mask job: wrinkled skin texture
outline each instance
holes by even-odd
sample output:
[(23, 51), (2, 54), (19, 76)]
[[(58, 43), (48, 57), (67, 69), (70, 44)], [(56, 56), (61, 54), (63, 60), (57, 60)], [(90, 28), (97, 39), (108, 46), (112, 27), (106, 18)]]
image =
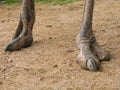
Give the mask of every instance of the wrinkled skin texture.
[(13, 37), (13, 39), (7, 46), (5, 50), (7, 51), (11, 51), (20, 50), (21, 48), (25, 48), (30, 46), (32, 43), (33, 42), (32, 31), (35, 20), (35, 15), (34, 4), (34, 0), (23, 0), (22, 9), (20, 14), (20, 18), (18, 26), (16, 31)]
[(97, 71), (100, 67), (100, 62), (103, 61), (108, 61), (110, 58), (109, 54), (102, 49), (101, 48), (96, 41), (95, 37), (93, 37), (89, 40), (81, 38), (83, 39), (81, 39), (79, 35), (78, 35), (76, 39), (77, 44), (79, 49), (80, 49), (80, 52), (78, 56), (78, 61), (79, 59), (80, 64), (83, 69), (87, 69), (91, 71)]
[(77, 39), (76, 37), (78, 47), (80, 50), (80, 52), (78, 56), (78, 59), (82, 68), (87, 69), (91, 71), (97, 71), (100, 67), (100, 62), (103, 61), (108, 61), (109, 59), (109, 54), (105, 52), (105, 51), (101, 49), (97, 42), (93, 33), (92, 24), (93, 13), (94, 5), (94, 0), (85, 0), (85, 2), (84, 15), (82, 24), (80, 34), (78, 34)]
[[(91, 71), (97, 71), (100, 67), (100, 62), (105, 60), (109, 60), (109, 54), (105, 52), (105, 51), (100, 48), (96, 40), (92, 30), (92, 22), (93, 12), (94, 4), (94, 0), (85, 0), (85, 5), (83, 21), (80, 32), (77, 36), (77, 39), (76, 37), (78, 47), (80, 50), (80, 52), (78, 56), (78, 59), (82, 68), (87, 69)], [(35, 20), (35, 15), (34, 0), (23, 0), (19, 23), (16, 31), (11, 42), (7, 45), (5, 51), (11, 51), (20, 50), (21, 48), (25, 48), (31, 46), (31, 45), (33, 41), (32, 31)]]

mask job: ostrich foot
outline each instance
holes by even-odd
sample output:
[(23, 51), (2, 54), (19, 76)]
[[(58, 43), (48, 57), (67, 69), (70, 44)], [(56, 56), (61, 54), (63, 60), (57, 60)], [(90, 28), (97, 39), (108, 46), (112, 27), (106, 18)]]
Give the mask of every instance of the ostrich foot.
[(11, 51), (20, 50), (21, 48), (25, 48), (31, 46), (32, 42), (33, 42), (33, 38), (29, 38), (26, 36), (27, 37), (23, 36), (25, 37), (18, 37), (15, 39), (11, 41), (13, 42), (11, 42), (6, 46), (5, 51)]
[(95, 37), (92, 35), (91, 34), (91, 38), (80, 38), (79, 34), (76, 39), (77, 41), (78, 48), (80, 49), (80, 52), (78, 56), (78, 59), (80, 62), (81, 67), (85, 69), (89, 69), (91, 71), (97, 71), (98, 70), (100, 66), (100, 62), (103, 61), (108, 61), (110, 58), (109, 54), (102, 49), (101, 48), (96, 41)]
[(78, 54), (78, 59), (82, 68), (85, 69), (87, 69), (94, 72), (98, 70), (100, 66), (100, 62), (96, 56), (92, 53), (90, 47), (90, 43), (88, 42), (81, 42), (80, 44), (81, 48), (79, 49), (81, 49), (79, 55)]

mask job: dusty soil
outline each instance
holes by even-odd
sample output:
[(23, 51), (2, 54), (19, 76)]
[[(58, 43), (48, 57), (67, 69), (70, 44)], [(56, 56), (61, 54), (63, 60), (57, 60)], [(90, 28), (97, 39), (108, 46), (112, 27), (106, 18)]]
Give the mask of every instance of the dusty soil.
[(99, 43), (101, 47), (110, 53), (111, 57), (111, 61), (107, 62), (102, 62), (100, 70), (97, 72), (92, 72), (81, 69), (79, 64), (77, 61), (77, 55), (79, 51), (76, 46), (75, 39), (76, 36), (79, 32), (82, 19), (83, 11), (83, 1), (75, 2), (74, 3), (60, 6), (61, 5), (52, 6), (54, 5), (46, 5), (36, 4), (36, 21), (33, 32), (34, 38), (34, 42), (31, 47), (23, 49), (22, 50), (9, 53), (10, 52), (3, 52), (6, 45), (11, 39), (14, 33), (18, 23), (19, 17), (20, 8), (21, 4), (8, 5), (10, 6), (4, 5), (0, 5), (0, 90), (120, 90), (120, 0), (97, 0), (94, 11), (94, 20), (93, 22), (94, 32)]

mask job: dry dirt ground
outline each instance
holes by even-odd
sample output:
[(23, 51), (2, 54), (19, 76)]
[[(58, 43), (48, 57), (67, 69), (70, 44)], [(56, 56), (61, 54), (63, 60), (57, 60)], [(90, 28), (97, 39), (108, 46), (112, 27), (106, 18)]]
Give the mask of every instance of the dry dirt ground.
[(6, 45), (11, 39), (14, 33), (18, 23), (19, 17), (20, 8), (21, 4), (7, 5), (1, 5), (0, 8), (0, 90), (120, 90), (120, 0), (97, 0), (95, 5), (94, 14), (94, 20), (93, 22), (94, 32), (101, 47), (110, 53), (111, 57), (111, 61), (107, 62), (102, 62), (100, 70), (97, 72), (92, 72), (81, 69), (79, 64), (77, 61), (77, 55), (79, 51), (76, 46), (75, 38), (79, 31), (82, 19), (83, 11), (83, 1), (75, 2), (74, 3), (60, 6), (61, 5), (46, 5), (36, 4), (36, 21), (33, 32), (34, 38), (34, 42), (31, 47), (23, 49), (22, 50), (9, 53), (10, 52), (3, 52)]

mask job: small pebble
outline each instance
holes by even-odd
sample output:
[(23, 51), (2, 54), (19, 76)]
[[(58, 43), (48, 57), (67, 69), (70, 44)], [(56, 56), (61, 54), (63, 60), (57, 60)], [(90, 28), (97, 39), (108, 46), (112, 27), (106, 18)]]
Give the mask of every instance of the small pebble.
[(46, 27), (52, 27), (52, 25), (46, 25)]
[(4, 84), (2, 83), (4, 82), (0, 81), (0, 85)]
[(57, 63), (56, 65), (52, 66), (55, 68), (58, 67)]
[(68, 50), (66, 51), (68, 52), (74, 52), (74, 50), (70, 49)]

